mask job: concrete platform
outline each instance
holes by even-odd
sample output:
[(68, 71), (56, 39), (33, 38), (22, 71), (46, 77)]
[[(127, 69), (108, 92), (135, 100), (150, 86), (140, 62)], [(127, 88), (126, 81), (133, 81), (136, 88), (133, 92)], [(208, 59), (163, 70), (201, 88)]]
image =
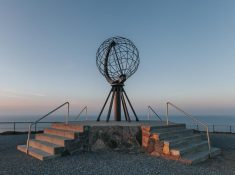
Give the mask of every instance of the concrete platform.
[[(204, 161), (209, 158), (220, 154), (220, 149), (214, 148), (208, 149), (208, 143), (197, 131), (196, 133), (191, 129), (187, 129), (185, 124), (174, 123), (170, 121), (168, 126), (165, 121), (140, 121), (138, 122), (134, 121), (130, 122), (122, 121), (108, 121), (110, 122), (102, 121), (79, 121), (75, 122), (69, 122), (68, 124), (62, 123), (53, 123), (50, 127), (45, 129), (43, 134), (36, 134), (35, 139), (30, 140), (29, 148), (29, 154), (32, 156), (41, 160), (45, 160), (67, 154), (73, 154), (74, 152), (87, 151), (104, 151), (111, 150), (125, 152), (141, 152), (145, 151), (152, 155), (164, 157), (180, 161), (187, 164), (192, 164)], [(17, 146), (20, 151), (25, 152), (25, 145)]]

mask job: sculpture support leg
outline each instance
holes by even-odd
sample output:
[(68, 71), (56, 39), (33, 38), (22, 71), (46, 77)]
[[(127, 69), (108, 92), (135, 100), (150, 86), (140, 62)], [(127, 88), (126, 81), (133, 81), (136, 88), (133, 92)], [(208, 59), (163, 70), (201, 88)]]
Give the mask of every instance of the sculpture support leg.
[(109, 98), (113, 89), (112, 87), (108, 95), (108, 97), (107, 97), (105, 102), (99, 115), (97, 119), (97, 121), (100, 121), (100, 118), (106, 105)]
[(139, 122), (139, 120), (134, 110), (134, 108), (133, 108), (131, 103), (124, 89), (123, 90), (123, 91), (125, 95), (130, 106), (133, 112), (137, 122), (138, 120)]
[(112, 110), (112, 106), (114, 105), (114, 120), (117, 121), (121, 121), (122, 109), (123, 106), (123, 109), (126, 121), (131, 121), (126, 102), (126, 99), (129, 104), (134, 115), (136, 119), (136, 121), (140, 121), (139, 120), (131, 103), (123, 87), (123, 84), (119, 84), (117, 85), (113, 85), (112, 88), (109, 93), (99, 115), (97, 119), (97, 121), (100, 121), (101, 116), (106, 105), (110, 97), (110, 96), (112, 92), (112, 97), (110, 103), (108, 112), (106, 120), (107, 123), (109, 121)]
[(123, 93), (122, 94), (122, 100), (123, 108), (126, 120), (130, 122), (131, 121), (129, 115), (128, 109), (126, 105), (125, 99)]
[(108, 113), (106, 121), (107, 123), (109, 121), (112, 108), (114, 98), (115, 92), (113, 92), (112, 97), (110, 104)]
[(127, 117), (126, 111), (124, 110), (126, 110), (124, 105), (123, 98), (123, 93), (121, 93), (121, 100), (124, 113), (126, 121), (128, 120)]

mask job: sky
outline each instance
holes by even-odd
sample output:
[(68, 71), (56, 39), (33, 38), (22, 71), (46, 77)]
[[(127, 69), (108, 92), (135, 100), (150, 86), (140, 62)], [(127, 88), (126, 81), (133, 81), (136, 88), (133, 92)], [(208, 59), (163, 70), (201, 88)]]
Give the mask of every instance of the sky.
[(88, 106), (88, 114), (97, 115), (101, 108), (110, 89), (110, 85), (99, 72), (96, 66), (96, 52), (101, 43), (108, 38), (114, 36), (121, 36), (132, 40), (138, 49), (140, 56), (140, 64), (136, 73), (125, 82), (125, 89), (137, 113), (142, 115), (147, 113), (147, 106), (150, 105), (160, 113), (164, 114), (166, 101), (170, 101), (194, 115), (235, 115), (235, 36), (235, 0), (155, 0), (139, 1), (121, 0), (117, 1), (111, 0), (75, 0), (0, 0), (0, 116), (19, 115), (42, 115), (66, 101), (71, 102), (71, 110), (73, 114), (79, 113), (83, 106)]

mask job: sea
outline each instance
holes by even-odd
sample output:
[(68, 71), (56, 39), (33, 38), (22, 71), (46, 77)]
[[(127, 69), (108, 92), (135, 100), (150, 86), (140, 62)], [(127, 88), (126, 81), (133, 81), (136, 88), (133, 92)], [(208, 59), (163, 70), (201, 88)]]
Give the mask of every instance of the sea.
[[(207, 124), (209, 128), (209, 131), (220, 132), (230, 132), (235, 133), (235, 116), (225, 116), (220, 115), (222, 116), (199, 116), (195, 117), (196, 119), (201, 121)], [(38, 116), (11, 116), (3, 117), (5, 116), (0, 116), (0, 133), (7, 131), (19, 131), (19, 132), (28, 131), (28, 129), (30, 122), (34, 122), (40, 117)], [(198, 129), (200, 130), (204, 130), (204, 128), (199, 124), (194, 122), (190, 119), (183, 116), (177, 116), (171, 115), (173, 116), (169, 116), (169, 121), (177, 123), (186, 123), (188, 128)], [(51, 115), (47, 119), (43, 119), (42, 122), (49, 122), (47, 123), (38, 123), (36, 127), (33, 127), (33, 130), (42, 130), (46, 127), (49, 127), (52, 122), (65, 122), (65, 117), (63, 116), (55, 116)], [(140, 120), (160, 120), (155, 116), (153, 115), (148, 118), (147, 114), (142, 116), (138, 116)], [(77, 120), (79, 121), (90, 120), (96, 120), (97, 116), (82, 116)], [(76, 116), (70, 116), (69, 121), (75, 121)], [(160, 118), (165, 122), (166, 118), (163, 114)], [(102, 119), (105, 120), (107, 116), (102, 116)], [(133, 116), (130, 117), (134, 120)], [(27, 123), (21, 123), (23, 122), (29, 122)]]

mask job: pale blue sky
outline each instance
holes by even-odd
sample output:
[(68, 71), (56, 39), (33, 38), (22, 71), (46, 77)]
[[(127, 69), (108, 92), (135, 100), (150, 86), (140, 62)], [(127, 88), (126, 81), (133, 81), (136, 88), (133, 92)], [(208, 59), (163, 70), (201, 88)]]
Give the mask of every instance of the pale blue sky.
[(141, 60), (139, 69), (126, 83), (125, 87), (138, 113), (146, 113), (146, 105), (152, 105), (158, 108), (160, 113), (164, 113), (165, 103), (168, 99), (192, 113), (197, 115), (218, 114), (235, 115), (235, 109), (235, 57), (235, 0), (163, 0), (133, 1), (121, 0), (117, 1), (105, 0), (94, 1), (86, 0), (81, 1), (63, 0), (0, 0), (0, 116), (6, 115), (29, 114), (43, 114), (53, 107), (65, 101), (71, 101), (73, 113), (78, 113), (83, 105), (88, 105), (91, 114), (98, 114), (109, 90), (110, 86), (98, 71), (95, 60), (96, 51), (100, 44), (106, 39), (113, 36), (121, 36), (131, 39), (139, 50)]

